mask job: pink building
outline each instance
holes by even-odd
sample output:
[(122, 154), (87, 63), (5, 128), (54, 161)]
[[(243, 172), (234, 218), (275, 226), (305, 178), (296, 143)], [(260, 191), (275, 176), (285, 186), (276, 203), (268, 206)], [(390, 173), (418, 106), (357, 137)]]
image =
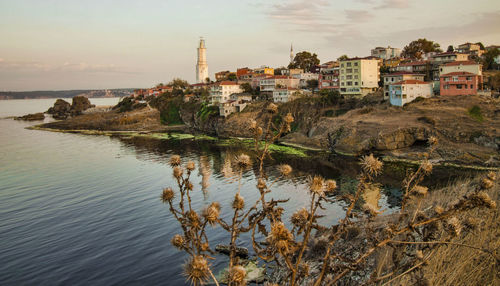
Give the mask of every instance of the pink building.
[(477, 95), (478, 86), (479, 82), (478, 75), (468, 72), (452, 72), (440, 76), (440, 94), (445, 96), (468, 95)]

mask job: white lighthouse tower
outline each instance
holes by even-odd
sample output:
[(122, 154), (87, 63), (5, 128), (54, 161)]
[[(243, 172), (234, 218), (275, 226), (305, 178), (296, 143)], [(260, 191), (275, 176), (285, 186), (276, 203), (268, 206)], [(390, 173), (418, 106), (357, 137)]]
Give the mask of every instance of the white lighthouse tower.
[(196, 82), (199, 83), (204, 83), (208, 77), (208, 65), (206, 59), (206, 53), (205, 40), (201, 37), (200, 40), (199, 46), (197, 50), (198, 52), (198, 56), (196, 68)]

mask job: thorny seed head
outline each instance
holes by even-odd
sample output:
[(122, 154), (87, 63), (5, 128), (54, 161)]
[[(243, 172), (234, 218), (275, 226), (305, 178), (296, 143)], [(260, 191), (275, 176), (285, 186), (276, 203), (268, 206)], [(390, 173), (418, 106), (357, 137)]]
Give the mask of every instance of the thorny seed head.
[(261, 136), (263, 133), (263, 129), (261, 127), (257, 127), (256, 130), (256, 134), (257, 136)]
[(372, 204), (366, 203), (363, 206), (363, 210), (369, 215), (374, 217), (376, 216), (380, 213)]
[(292, 113), (287, 113), (286, 117), (285, 115), (284, 117), (284, 121), (286, 124), (290, 124), (294, 122), (294, 119), (292, 115), (290, 114)]
[(439, 205), (436, 205), (434, 208), (435, 213), (438, 215), (440, 215), (445, 211), (443, 207)]
[(206, 220), (209, 224), (213, 226), (216, 224), (219, 217), (219, 210), (216, 206), (212, 205), (211, 205), (205, 209), (203, 213), (203, 215)]
[(172, 167), (179, 166), (181, 162), (181, 157), (178, 155), (172, 155), (170, 159), (169, 163)]
[(486, 192), (482, 191), (479, 192), (471, 197), (472, 200), (476, 201), (478, 205), (486, 206), (487, 208), (491, 209), (495, 209), (496, 207), (496, 202), (490, 198), (490, 197)]
[(195, 163), (193, 161), (189, 161), (188, 163), (187, 161), (186, 168), (187, 170), (192, 171), (195, 169)]
[(238, 192), (235, 196), (232, 207), (236, 210), (242, 210), (244, 207), (244, 199)]
[(309, 212), (304, 208), (302, 208), (298, 210), (291, 216), (291, 221), (294, 226), (300, 227), (304, 226), (307, 222), (309, 217)]
[(191, 191), (192, 191), (194, 187), (192, 183), (189, 181), (188, 180), (185, 184), (186, 189), (190, 190)]
[(313, 193), (318, 194), (316, 195), (323, 196), (324, 194), (324, 181), (322, 177), (318, 176), (314, 176), (309, 182), (309, 190)]
[(220, 212), (220, 208), (221, 210), (219, 202), (212, 202), (210, 205), (210, 207), (214, 207), (215, 208)]
[(415, 255), (418, 260), (423, 260), (424, 256), (422, 250), (417, 250)]
[(330, 180), (332, 179), (328, 180), (327, 180), (325, 184), (326, 188), (326, 192), (329, 193), (331, 193), (335, 191), (337, 187), (337, 184), (335, 180)]
[(369, 155), (365, 155), (361, 160), (361, 165), (364, 172), (371, 176), (376, 176), (381, 172), (382, 168), (383, 165), (381, 161), (380, 161), (371, 154)]
[(290, 243), (293, 239), (293, 236), (283, 223), (279, 221), (274, 223), (271, 226), (271, 230), (268, 236), (268, 238), (269, 242), (284, 253), (288, 253), (290, 249)]
[(488, 179), (490, 179), (492, 181), (496, 181), (497, 178), (495, 172), (491, 171), (487, 174)]
[(245, 279), (246, 275), (246, 271), (245, 268), (239, 265), (235, 266), (233, 266), (230, 272), (230, 281), (237, 285), (245, 285), (246, 283)]
[(267, 108), (268, 112), (274, 114), (278, 112), (278, 106), (276, 104), (272, 103), (270, 103)]
[(253, 130), (257, 128), (257, 122), (253, 119), (251, 119), (249, 123), (249, 127), (252, 131)]
[(187, 217), (189, 221), (190, 226), (195, 228), (199, 226), (200, 224), (199, 218), (197, 213), (194, 211), (190, 211), (188, 212), (187, 213)]
[(257, 187), (260, 191), (262, 191), (267, 188), (265, 180), (263, 178), (259, 178), (258, 180)]
[(236, 161), (237, 164), (239, 168), (244, 169), (248, 168), (251, 164), (251, 161), (249, 156), (245, 154), (241, 154), (237, 156)]
[(461, 229), (462, 231), (462, 226), (460, 222), (457, 218), (457, 217), (454, 216), (450, 218), (447, 221), (448, 230), (451, 235), (456, 236), (460, 235)]
[(425, 160), (422, 164), (421, 166), (423, 171), (424, 171), (424, 173), (428, 175), (429, 174), (432, 172), (433, 166), (428, 160)]
[(180, 179), (182, 177), (183, 173), (183, 169), (179, 166), (175, 166), (173, 170), (173, 176), (178, 179)]
[(428, 188), (423, 186), (418, 185), (414, 187), (413, 190), (414, 193), (419, 196), (425, 196), (427, 194), (428, 190)]
[(202, 243), (201, 246), (201, 250), (204, 251), (208, 251), (209, 249), (209, 245), (206, 241), (205, 243)]
[(483, 178), (481, 181), (481, 188), (484, 189), (488, 189), (492, 188), (494, 184), (493, 181), (487, 178)]
[(292, 172), (292, 167), (290, 165), (286, 164), (282, 164), (278, 166), (278, 171), (282, 174), (280, 175), (287, 176)]
[(428, 144), (432, 146), (437, 144), (438, 143), (438, 139), (434, 136), (430, 136), (428, 139)]
[(302, 275), (306, 277), (310, 275), (310, 267), (308, 263), (301, 263), (299, 266), (299, 271)]
[(163, 203), (169, 202), (174, 198), (175, 194), (172, 188), (168, 187), (168, 188), (163, 189), (162, 198)]
[(175, 234), (171, 241), (172, 245), (180, 250), (182, 250), (184, 246), (184, 239), (182, 235), (177, 234)]
[(185, 265), (184, 274), (186, 276), (187, 280), (191, 282), (191, 284), (196, 285), (202, 285), (206, 284), (206, 283), (209, 278), (210, 272), (208, 263), (206, 259), (202, 256), (195, 256), (189, 260)]

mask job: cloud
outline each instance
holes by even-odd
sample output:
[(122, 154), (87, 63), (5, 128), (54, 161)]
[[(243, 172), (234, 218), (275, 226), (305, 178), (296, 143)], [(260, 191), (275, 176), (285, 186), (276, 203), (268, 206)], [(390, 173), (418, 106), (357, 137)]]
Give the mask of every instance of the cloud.
[(410, 7), (410, 5), (409, 0), (383, 0), (383, 2), (379, 5), (374, 8), (376, 9), (405, 9)]
[(374, 17), (372, 14), (367, 11), (363, 10), (349, 10), (349, 9), (344, 11), (348, 20), (358, 22), (366, 22), (370, 20)]

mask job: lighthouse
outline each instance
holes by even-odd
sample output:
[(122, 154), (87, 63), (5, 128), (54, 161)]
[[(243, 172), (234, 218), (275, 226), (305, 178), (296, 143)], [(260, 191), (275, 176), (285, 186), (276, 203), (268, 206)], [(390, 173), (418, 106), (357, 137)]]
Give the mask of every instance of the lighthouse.
[(202, 38), (200, 38), (199, 47), (197, 48), (198, 54), (197, 52), (198, 59), (197, 57), (196, 74), (196, 82), (199, 83), (205, 83), (207, 78), (208, 78), (208, 65), (206, 59), (206, 53), (205, 40)]

